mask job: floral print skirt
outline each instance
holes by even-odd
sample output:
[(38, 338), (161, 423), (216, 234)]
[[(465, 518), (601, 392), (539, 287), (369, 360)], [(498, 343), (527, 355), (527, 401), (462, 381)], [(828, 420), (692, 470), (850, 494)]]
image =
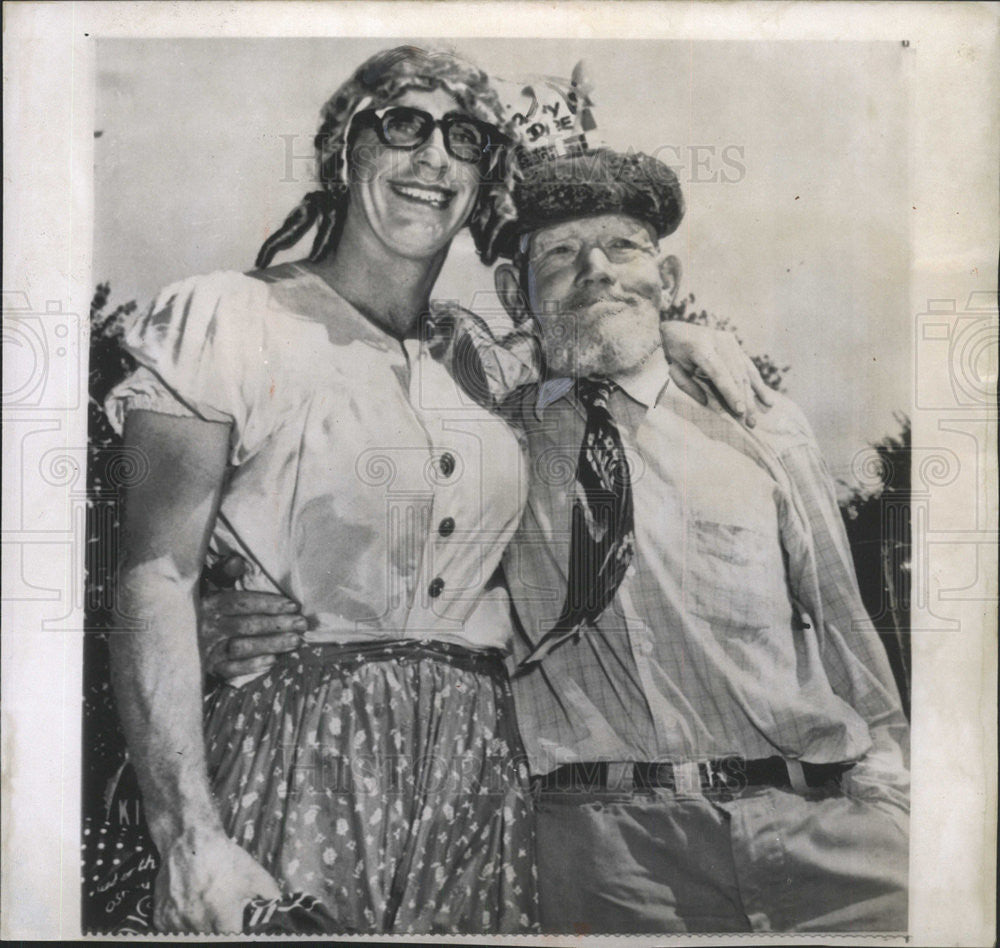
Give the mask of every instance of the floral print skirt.
[(227, 832), (273, 874), (286, 894), (301, 893), (317, 898), (337, 922), (333, 933), (520, 933), (537, 931), (533, 812), (524, 758), (501, 654), (497, 650), (475, 651), (444, 643), (409, 640), (360, 644), (310, 646), (281, 657), (268, 673), (241, 687), (222, 687), (207, 700), (206, 744), (210, 776)]

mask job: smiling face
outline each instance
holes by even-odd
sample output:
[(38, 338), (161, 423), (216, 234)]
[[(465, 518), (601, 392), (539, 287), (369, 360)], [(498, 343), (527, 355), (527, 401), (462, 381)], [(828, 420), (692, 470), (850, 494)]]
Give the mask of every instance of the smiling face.
[(635, 370), (660, 346), (659, 322), (663, 287), (657, 247), (646, 224), (626, 215), (608, 214), (557, 224), (534, 232), (528, 248), (528, 303), (539, 324), (548, 368), (554, 374), (574, 376), (610, 376)]
[[(371, 231), (391, 251), (409, 258), (427, 258), (444, 249), (468, 219), (478, 195), (479, 166), (452, 157), (446, 152), (441, 127), (436, 127), (427, 141), (413, 150), (391, 148), (381, 143), (374, 130), (367, 128), (357, 134), (351, 152), (350, 205), (362, 211)], [(417, 107), (440, 119), (446, 114), (462, 111), (456, 100), (440, 88), (432, 91), (407, 90), (388, 105)]]

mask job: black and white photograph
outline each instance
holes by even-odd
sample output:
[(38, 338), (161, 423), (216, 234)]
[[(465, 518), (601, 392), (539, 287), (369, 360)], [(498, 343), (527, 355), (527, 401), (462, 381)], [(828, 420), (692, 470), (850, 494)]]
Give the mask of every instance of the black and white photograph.
[[(980, 117), (982, 142), (934, 151), (960, 84), (925, 98), (935, 31), (912, 4), (828, 5), (865, 11), (857, 31), (750, 27), (752, 4), (660, 4), (580, 5), (581, 20), (529, 4), (218, 4), (150, 4), (158, 27), (141, 29), (140, 4), (102, 4), (91, 36), (85, 9), (65, 42), (82, 57), (60, 106), (73, 175), (60, 285), (4, 264), (4, 640), (5, 786), (5, 868), (32, 831), (25, 799), (58, 789), (59, 811), (3, 896), (9, 936), (471, 937), (472, 942), (682, 944), (685, 936), (893, 944), (985, 944), (994, 912), (990, 839), (995, 840), (996, 491), (997, 110)], [(981, 103), (996, 89), (997, 5), (959, 3), (969, 42), (952, 57)], [(18, 153), (10, 179), (38, 189), (5, 212), (5, 243), (57, 205)], [(48, 704), (59, 767), (32, 776), (22, 730)], [(5, 75), (5, 114), (39, 104)], [(939, 861), (970, 837), (965, 868), (942, 880)], [(58, 850), (49, 896), (24, 887)], [(927, 906), (958, 900), (966, 919), (936, 923)], [(803, 3), (760, 6), (806, 13)]]

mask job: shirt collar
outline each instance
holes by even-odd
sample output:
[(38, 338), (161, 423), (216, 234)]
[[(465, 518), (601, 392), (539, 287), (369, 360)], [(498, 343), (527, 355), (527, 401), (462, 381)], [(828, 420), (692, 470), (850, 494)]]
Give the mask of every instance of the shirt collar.
[(670, 380), (668, 364), (662, 350), (657, 349), (647, 360), (639, 372), (625, 377), (617, 377), (612, 379), (631, 398), (648, 409), (655, 405), (663, 390)]
[[(668, 364), (661, 351), (657, 350), (646, 362), (639, 372), (625, 377), (611, 377), (613, 381), (631, 398), (648, 409), (655, 405), (660, 395), (670, 380)], [(565, 397), (575, 389), (575, 379), (567, 377), (558, 377), (550, 376), (545, 378), (539, 386), (535, 407), (536, 415), (540, 416), (547, 407)]]

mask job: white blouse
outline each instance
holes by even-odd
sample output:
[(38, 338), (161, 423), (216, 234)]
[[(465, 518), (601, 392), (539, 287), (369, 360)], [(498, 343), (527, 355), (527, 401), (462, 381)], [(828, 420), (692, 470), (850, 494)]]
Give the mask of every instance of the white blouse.
[(505, 422), (467, 397), (419, 339), (398, 340), (375, 326), (310, 270), (287, 264), (284, 277), (270, 282), (235, 272), (219, 272), (183, 281), (164, 289), (149, 309), (126, 327), (124, 342), (141, 367), (113, 390), (106, 402), (107, 415), (120, 433), (128, 410), (140, 409), (230, 423), (230, 469), (211, 543), (213, 557), (238, 552), (251, 564), (242, 586), (257, 591), (278, 591), (300, 602), (314, 641), (348, 641), (373, 637), (451, 640), (472, 647), (507, 647), (511, 629), (507, 596), (501, 589), (485, 589), (519, 520), (527, 468), (516, 437)]

